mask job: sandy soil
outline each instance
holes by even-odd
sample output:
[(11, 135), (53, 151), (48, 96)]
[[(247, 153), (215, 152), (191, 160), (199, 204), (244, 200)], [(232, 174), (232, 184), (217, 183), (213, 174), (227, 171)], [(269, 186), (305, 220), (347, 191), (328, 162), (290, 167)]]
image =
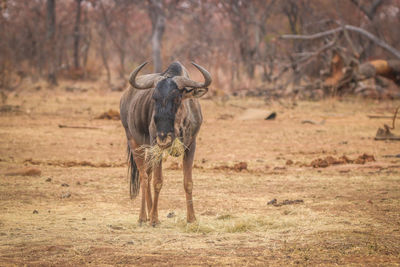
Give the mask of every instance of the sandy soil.
[[(169, 159), (165, 164), (165, 179), (160, 199), (159, 210), (161, 224), (156, 227), (138, 225), (139, 200), (130, 200), (125, 159), (126, 141), (120, 121), (94, 119), (109, 108), (118, 109), (120, 93), (101, 92), (92, 88), (86, 92), (72, 92), (28, 89), (22, 93), (10, 95), (7, 104), (20, 106), (19, 111), (0, 112), (0, 265), (59, 266), (91, 265), (98, 266), (131, 265), (148, 266), (260, 265), (283, 266), (291, 264), (319, 265), (393, 266), (400, 263), (400, 158), (392, 156), (400, 153), (400, 142), (374, 141), (376, 130), (385, 123), (390, 124), (391, 119), (368, 119), (367, 114), (390, 115), (400, 102), (380, 102), (358, 99), (337, 100), (333, 99), (320, 102), (295, 102), (287, 100), (266, 103), (261, 99), (232, 99), (223, 104), (215, 100), (201, 100), (205, 119), (198, 141), (194, 172), (194, 203), (198, 222), (190, 225), (185, 222), (185, 202), (182, 173), (179, 159)], [(318, 168), (308, 166), (312, 161), (319, 158), (346, 156), (354, 160), (365, 153), (373, 156), (375, 160), (363, 164), (347, 163)], [(267, 116), (272, 110), (277, 113), (276, 120), (263, 120), (263, 111)], [(60, 124), (70, 126), (86, 126), (94, 129), (58, 128)], [(317, 124), (301, 123), (309, 119)], [(31, 172), (22, 176), (28, 168)]]

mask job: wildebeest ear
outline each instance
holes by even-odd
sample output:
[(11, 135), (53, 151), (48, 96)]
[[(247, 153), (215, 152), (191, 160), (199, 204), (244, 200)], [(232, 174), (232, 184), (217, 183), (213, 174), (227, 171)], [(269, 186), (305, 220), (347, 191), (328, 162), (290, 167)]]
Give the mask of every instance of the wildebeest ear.
[(196, 88), (189, 90), (185, 90), (183, 98), (199, 98), (203, 96), (208, 92), (208, 88)]

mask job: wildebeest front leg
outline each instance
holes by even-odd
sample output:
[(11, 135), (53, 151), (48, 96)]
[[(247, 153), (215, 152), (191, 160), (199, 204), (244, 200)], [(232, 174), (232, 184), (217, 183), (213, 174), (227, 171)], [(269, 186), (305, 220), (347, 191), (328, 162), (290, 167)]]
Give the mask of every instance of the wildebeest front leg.
[[(149, 202), (147, 202), (147, 209), (149, 215), (152, 209), (152, 199), (151, 188), (152, 172), (152, 167), (151, 169), (148, 165), (147, 167), (147, 171), (146, 172), (148, 176), (148, 184), (147, 191)], [(147, 160), (146, 158), (146, 162), (148, 162)]]
[(192, 170), (195, 151), (196, 146), (196, 142), (194, 141), (188, 148), (185, 152), (183, 159), (183, 165), (184, 183), (184, 187), (186, 195), (187, 211), (187, 222), (191, 223), (192, 222), (196, 221), (196, 219), (193, 206), (192, 191), (193, 187), (192, 174)]
[(151, 203), (151, 201), (148, 188), (149, 184), (149, 178), (147, 174), (147, 168), (145, 162), (145, 155), (144, 151), (140, 151), (139, 147), (136, 142), (132, 139), (129, 142), (130, 147), (133, 152), (135, 162), (139, 172), (140, 183), (142, 198), (140, 211), (138, 223), (147, 222), (146, 203)]
[(161, 190), (163, 184), (162, 169), (162, 162), (160, 161), (161, 162), (155, 164), (153, 168), (153, 175), (154, 183), (153, 181), (154, 193), (154, 200), (151, 212), (150, 213), (150, 224), (154, 226), (159, 223), (158, 216), (158, 202), (159, 194)]

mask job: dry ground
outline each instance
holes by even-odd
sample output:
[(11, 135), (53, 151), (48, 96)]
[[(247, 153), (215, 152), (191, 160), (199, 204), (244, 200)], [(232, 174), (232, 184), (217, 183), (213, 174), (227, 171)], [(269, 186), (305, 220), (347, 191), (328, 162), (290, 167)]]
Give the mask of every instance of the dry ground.
[[(22, 112), (2, 112), (0, 116), (0, 265), (59, 266), (91, 265), (96, 266), (131, 265), (177, 266), (232, 265), (284, 266), (289, 264), (316, 265), (392, 266), (400, 263), (400, 158), (385, 156), (400, 154), (400, 142), (373, 141), (377, 128), (391, 120), (367, 119), (367, 114), (390, 115), (399, 102), (377, 102), (369, 100), (354, 99), (295, 103), (287, 100), (266, 104), (260, 99), (233, 99), (223, 105), (211, 100), (201, 100), (205, 119), (199, 138), (194, 171), (194, 200), (198, 223), (185, 224), (185, 201), (181, 171), (176, 168), (177, 159), (166, 161), (165, 180), (160, 199), (160, 226), (154, 227), (137, 225), (139, 200), (130, 201), (125, 160), (125, 136), (119, 121), (95, 120), (96, 116), (111, 108), (118, 109), (120, 93), (104, 93), (91, 88), (86, 92), (72, 92), (28, 89), (24, 92), (9, 96), (8, 104), (20, 105)], [(373, 155), (377, 161), (363, 164), (347, 164), (318, 168), (303, 166), (317, 158), (346, 156), (353, 159), (364, 153)], [(25, 167), (41, 169), (41, 176), (5, 175)], [(277, 111), (277, 118), (271, 122), (258, 117), (260, 110)], [(285, 200), (304, 200), (296, 204), (277, 206), (266, 204), (274, 198), (280, 203)], [(96, 127), (100, 129), (81, 129), (59, 128), (58, 124)], [(230, 167), (239, 162), (247, 162), (248, 170), (236, 171)], [(326, 121), (322, 125), (302, 124), (302, 120)], [(174, 212), (175, 217), (166, 217), (169, 212)], [(285, 164), (289, 160), (294, 162), (290, 165)], [(248, 120), (239, 120), (244, 115)]]

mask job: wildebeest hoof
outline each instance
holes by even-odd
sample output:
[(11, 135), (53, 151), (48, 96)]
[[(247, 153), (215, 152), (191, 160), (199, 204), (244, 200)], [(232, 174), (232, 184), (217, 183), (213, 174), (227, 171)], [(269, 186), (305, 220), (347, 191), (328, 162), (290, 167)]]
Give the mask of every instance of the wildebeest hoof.
[(139, 218), (138, 222), (139, 226), (142, 226), (142, 224), (147, 222), (149, 220), (147, 218), (143, 219), (141, 219)]
[(196, 218), (194, 216), (193, 218), (189, 218), (187, 219), (187, 223), (193, 223), (197, 222)]
[(151, 220), (150, 223), (151, 226), (154, 227), (155, 227), (160, 224), (160, 221), (158, 220)]

